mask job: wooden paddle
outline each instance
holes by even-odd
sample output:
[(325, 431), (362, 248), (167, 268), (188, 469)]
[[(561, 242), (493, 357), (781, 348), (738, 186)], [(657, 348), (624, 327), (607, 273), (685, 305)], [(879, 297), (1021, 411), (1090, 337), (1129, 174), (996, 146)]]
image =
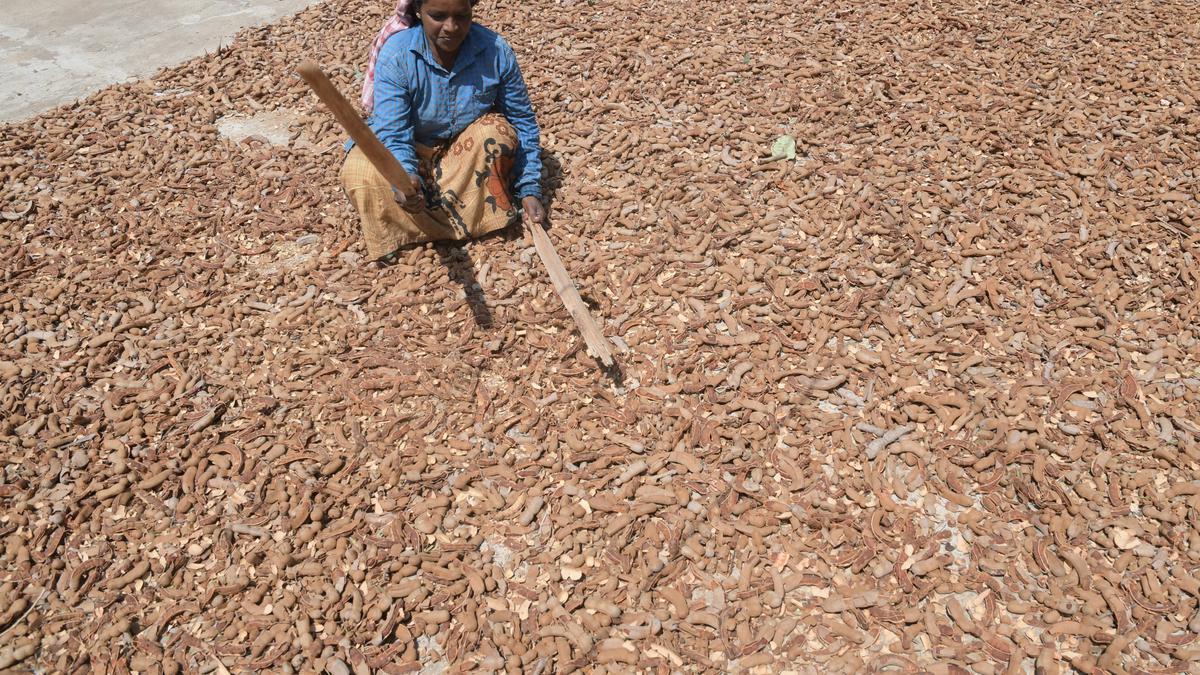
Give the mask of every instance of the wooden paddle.
[[(372, 164), (389, 183), (407, 197), (415, 191), (411, 180), (400, 163), (375, 135), (352, 106), (314, 62), (306, 60), (296, 70), (329, 109)], [(571, 280), (548, 235), (540, 224), (535, 224), (529, 228), (537, 252), (547, 270), (555, 290), (575, 322), (591, 354), (606, 367), (612, 367), (614, 363), (608, 341), (600, 330)], [(441, 235), (426, 231), (433, 238)]]

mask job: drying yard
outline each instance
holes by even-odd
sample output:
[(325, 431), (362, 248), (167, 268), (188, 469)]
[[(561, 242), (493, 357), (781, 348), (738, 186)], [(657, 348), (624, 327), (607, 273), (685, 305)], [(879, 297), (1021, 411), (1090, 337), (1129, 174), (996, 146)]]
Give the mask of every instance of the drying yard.
[[(330, 0), (269, 26), (245, 31), (225, 49), (0, 129), (0, 670), (111, 673), (697, 672), (1174, 673), (1196, 668), (1200, 647), (1200, 5), (1189, 2), (848, 2), (483, 0), (476, 15), (516, 48), (543, 128), (553, 242), (619, 356), (617, 370), (597, 368), (521, 230), (466, 244), (415, 247), (384, 269), (366, 268), (357, 222), (338, 185), (342, 132), (293, 70), (305, 57), (317, 60), (347, 96), (357, 96), (367, 45), (390, 8), (384, 0)], [(782, 134), (797, 139), (797, 159), (759, 162)]]

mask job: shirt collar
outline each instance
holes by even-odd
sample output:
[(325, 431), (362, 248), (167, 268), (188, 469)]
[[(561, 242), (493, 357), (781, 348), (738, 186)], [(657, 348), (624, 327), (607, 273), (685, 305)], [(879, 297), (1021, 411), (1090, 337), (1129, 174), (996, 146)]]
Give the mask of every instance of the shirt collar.
[(449, 73), (460, 72), (473, 63), (478, 55), (486, 49), (486, 43), (482, 38), (482, 31), (478, 24), (473, 23), (455, 61), (453, 69), (449, 72), (439, 63), (434, 54), (422, 27), (418, 24), (415, 28), (419, 29), (417, 43), (410, 50), (425, 59), (430, 66)]

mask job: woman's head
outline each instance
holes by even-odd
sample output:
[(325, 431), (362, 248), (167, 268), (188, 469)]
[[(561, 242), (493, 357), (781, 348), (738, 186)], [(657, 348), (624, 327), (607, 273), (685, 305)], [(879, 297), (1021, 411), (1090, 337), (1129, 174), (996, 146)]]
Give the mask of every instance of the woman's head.
[(417, 23), (421, 25), (430, 44), (443, 54), (456, 55), (467, 35), (473, 19), (473, 7), (479, 0), (413, 0), (411, 7)]

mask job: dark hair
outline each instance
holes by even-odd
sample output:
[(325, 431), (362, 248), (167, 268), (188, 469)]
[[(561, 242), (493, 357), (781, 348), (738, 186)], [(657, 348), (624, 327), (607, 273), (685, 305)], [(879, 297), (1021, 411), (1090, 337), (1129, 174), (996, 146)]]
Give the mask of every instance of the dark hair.
[[(409, 19), (412, 25), (419, 25), (421, 22), (418, 13), (423, 5), (425, 0), (412, 0), (412, 1), (408, 8), (407, 13)], [(478, 4), (479, 0), (469, 0), (472, 8)]]

